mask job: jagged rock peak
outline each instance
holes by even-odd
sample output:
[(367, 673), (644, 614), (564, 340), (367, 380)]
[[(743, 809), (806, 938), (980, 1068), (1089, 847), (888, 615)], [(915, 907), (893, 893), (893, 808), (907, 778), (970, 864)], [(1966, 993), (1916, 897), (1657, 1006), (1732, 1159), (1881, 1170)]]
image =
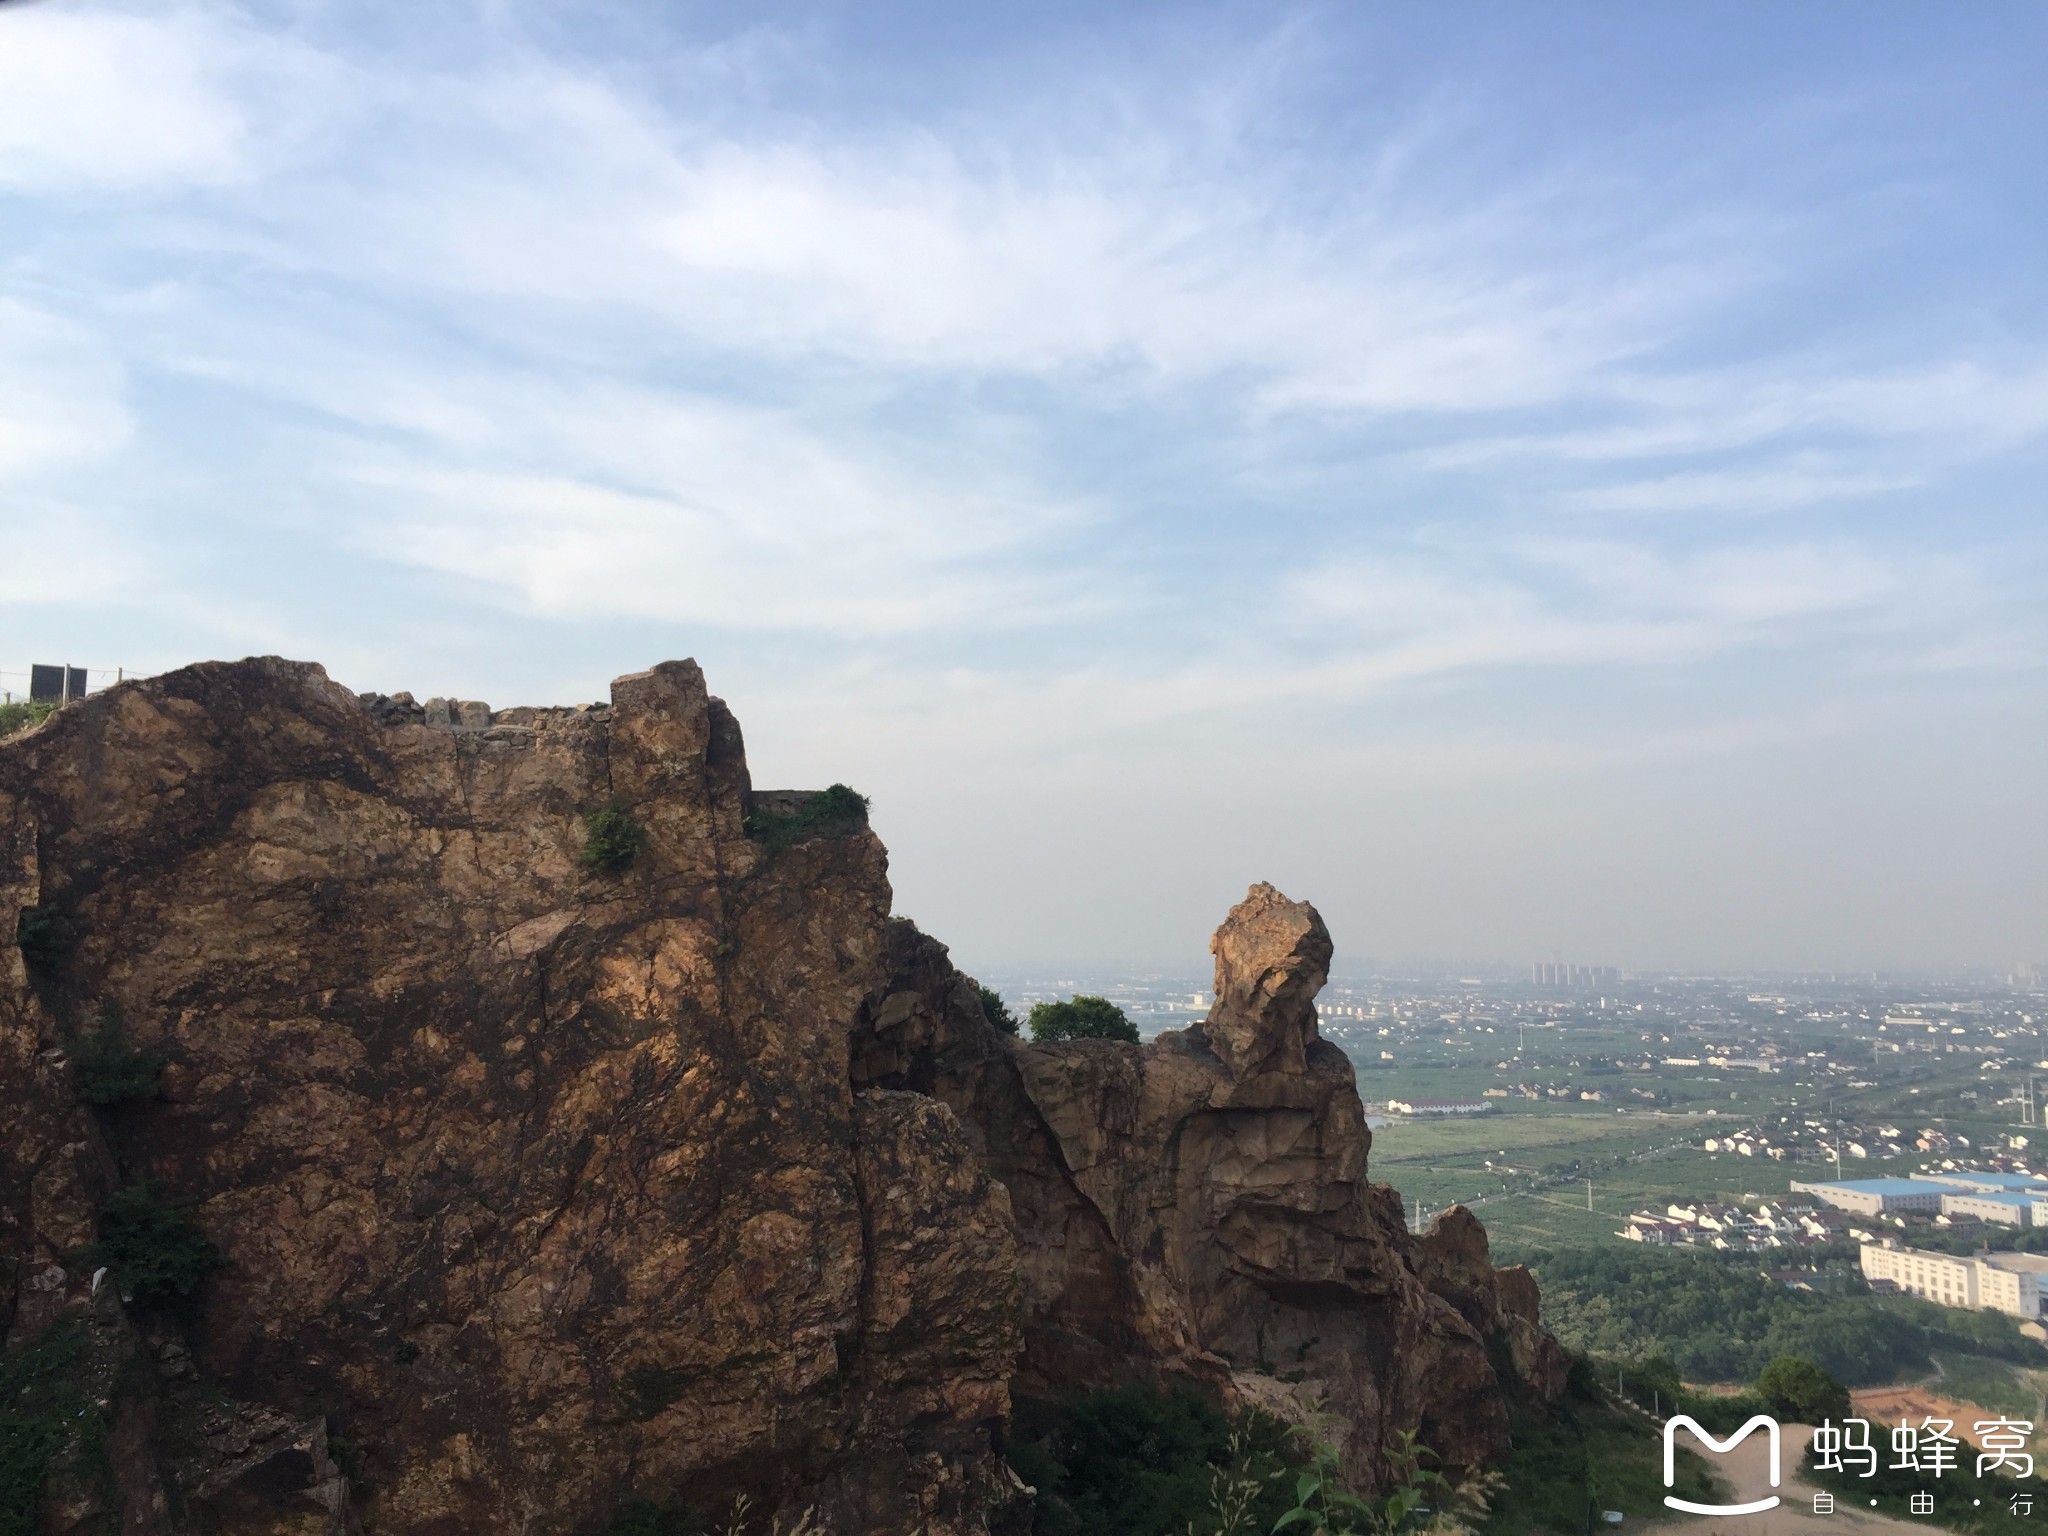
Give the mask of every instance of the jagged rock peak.
[(1210, 941), (1215, 959), (1215, 1004), (1202, 1030), (1211, 1048), (1237, 1078), (1263, 1071), (1302, 1072), (1309, 1044), (1318, 1037), (1314, 1000), (1327, 978), (1333, 947), (1327, 928), (1312, 904), (1291, 900), (1270, 884), (1260, 881), (1229, 913)]

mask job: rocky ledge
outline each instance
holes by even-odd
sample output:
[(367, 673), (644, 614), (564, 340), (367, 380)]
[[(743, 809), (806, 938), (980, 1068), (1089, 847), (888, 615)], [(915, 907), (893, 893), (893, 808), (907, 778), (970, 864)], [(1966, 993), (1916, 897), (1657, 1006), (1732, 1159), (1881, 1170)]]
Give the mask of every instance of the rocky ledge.
[[(199, 666), (95, 694), (0, 747), (0, 917), (22, 941), (0, 952), (0, 1316), (10, 1363), (56, 1361), (40, 1395), (92, 1429), (53, 1437), (34, 1527), (46, 1532), (595, 1533), (632, 1497), (719, 1505), (743, 1493), (765, 1519), (809, 1510), (840, 1536), (957, 1535), (1028, 1527), (1030, 1498), (1001, 1460), (1012, 1396), (1150, 1375), (1292, 1415), (1324, 1402), (1368, 1474), (1391, 1431), (1415, 1428), (1456, 1465), (1499, 1455), (1512, 1402), (1539, 1407), (1561, 1388), (1563, 1355), (1537, 1324), (1534, 1283), (1490, 1264), (1481, 1227), (1463, 1211), (1412, 1237), (1391, 1189), (1367, 1182), (1368, 1135), (1348, 1062), (1315, 1031), (1331, 943), (1314, 909), (1257, 886), (1217, 932), (1217, 1005), (1205, 1025), (1148, 1044), (1027, 1044), (995, 1032), (941, 945), (892, 918), (882, 845), (844, 817), (801, 835), (761, 837), (758, 820), (805, 802), (751, 789), (738, 724), (688, 661), (617, 680), (608, 706), (528, 711), (346, 692), (315, 666), (271, 659)], [(152, 1299), (100, 1273), (121, 1191), (179, 1217), (209, 1258), (191, 1295)], [(155, 1071), (145, 1092), (96, 1093), (83, 1064), (111, 1042)], [(634, 856), (607, 869), (585, 857), (588, 817), (603, 809), (631, 820)]]

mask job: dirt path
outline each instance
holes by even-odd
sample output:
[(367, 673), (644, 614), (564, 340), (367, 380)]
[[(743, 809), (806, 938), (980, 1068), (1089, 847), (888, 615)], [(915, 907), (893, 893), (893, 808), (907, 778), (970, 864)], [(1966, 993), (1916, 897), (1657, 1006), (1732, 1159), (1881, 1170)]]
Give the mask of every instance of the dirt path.
[(1812, 1428), (1788, 1423), (1782, 1430), (1781, 1485), (1772, 1489), (1769, 1480), (1768, 1440), (1760, 1430), (1725, 1455), (1709, 1454), (1709, 1464), (1730, 1486), (1730, 1503), (1749, 1503), (1776, 1493), (1783, 1500), (1777, 1508), (1755, 1514), (1735, 1516), (1679, 1516), (1657, 1523), (1656, 1531), (1694, 1536), (1927, 1536), (1929, 1525), (1883, 1515), (1838, 1497), (1833, 1514), (1817, 1515), (1812, 1508), (1816, 1488), (1799, 1476)]

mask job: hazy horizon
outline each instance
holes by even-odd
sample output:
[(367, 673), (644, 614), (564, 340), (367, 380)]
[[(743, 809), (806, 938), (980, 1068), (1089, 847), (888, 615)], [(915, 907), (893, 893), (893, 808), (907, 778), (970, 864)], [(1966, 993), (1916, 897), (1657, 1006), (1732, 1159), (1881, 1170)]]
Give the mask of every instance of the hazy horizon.
[(999, 15), (914, 4), (645, 8), (498, 0), (338, 8), (301, 0), (0, 6), (0, 686), (42, 661), (155, 672), (201, 658), (273, 653), (318, 661), (349, 688), (543, 705), (601, 698), (610, 677), (691, 655), (741, 719), (759, 786), (851, 784), (870, 794), (902, 910), (973, 969), (1118, 966), (1204, 973), (1208, 934), (1256, 879), (1320, 907), (1347, 975), (1369, 957), (1465, 956), (1716, 974), (2001, 971), (2048, 957), (2048, 194), (2041, 7), (1678, 8), (1065, 6)]

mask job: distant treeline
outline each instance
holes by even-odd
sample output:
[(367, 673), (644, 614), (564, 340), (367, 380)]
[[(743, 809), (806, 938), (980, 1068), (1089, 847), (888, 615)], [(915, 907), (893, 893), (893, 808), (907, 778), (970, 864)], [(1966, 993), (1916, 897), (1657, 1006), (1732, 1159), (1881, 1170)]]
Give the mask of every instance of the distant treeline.
[(1527, 1256), (1541, 1283), (1544, 1321), (1575, 1352), (1618, 1360), (1667, 1359), (1686, 1380), (1708, 1382), (1750, 1381), (1776, 1356), (1808, 1359), (1848, 1386), (1881, 1384), (1930, 1370), (1933, 1349), (1953, 1350), (2034, 1364), (2043, 1363), (2042, 1347), (2018, 1333), (2015, 1320), (1996, 1313), (1944, 1308), (1909, 1297), (1874, 1297), (1855, 1280), (1859, 1295), (1819, 1295), (1763, 1280), (1758, 1256), (1665, 1253), (1631, 1246), (1627, 1251), (1609, 1248), (1538, 1251)]

